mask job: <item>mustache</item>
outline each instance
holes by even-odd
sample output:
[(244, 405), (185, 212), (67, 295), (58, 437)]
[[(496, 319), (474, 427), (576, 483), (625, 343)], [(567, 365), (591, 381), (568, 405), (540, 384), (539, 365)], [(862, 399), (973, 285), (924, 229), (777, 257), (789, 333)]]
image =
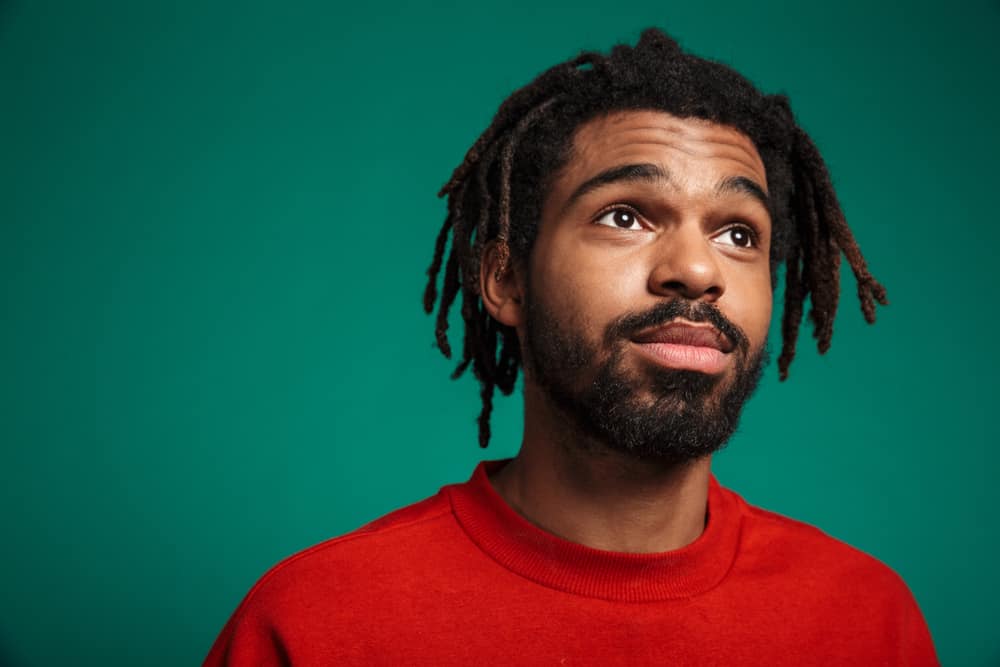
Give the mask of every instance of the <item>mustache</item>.
[(708, 322), (728, 338), (745, 355), (749, 350), (749, 339), (743, 331), (722, 314), (714, 304), (703, 302), (694, 302), (683, 299), (674, 300), (661, 302), (644, 312), (624, 314), (611, 323), (605, 332), (605, 342), (610, 345), (623, 338), (631, 338), (640, 331), (664, 325), (678, 318), (683, 318), (693, 322)]

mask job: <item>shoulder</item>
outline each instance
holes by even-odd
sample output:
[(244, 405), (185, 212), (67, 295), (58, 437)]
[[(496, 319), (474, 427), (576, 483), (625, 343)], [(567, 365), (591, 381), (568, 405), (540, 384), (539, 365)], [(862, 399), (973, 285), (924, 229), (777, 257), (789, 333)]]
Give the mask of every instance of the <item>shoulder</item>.
[(326, 614), (350, 613), (351, 603), (368, 597), (403, 568), (420, 559), (421, 546), (439, 544), (444, 541), (442, 535), (456, 529), (447, 492), (443, 490), (436, 495), (394, 511), (351, 532), (322, 542), (294, 554), (277, 563), (262, 575), (249, 591), (235, 612), (234, 617), (259, 618), (269, 623), (298, 622), (297, 616), (322, 608)]
[(800, 587), (805, 586), (829, 597), (862, 598), (871, 602), (879, 601), (890, 606), (912, 603), (912, 595), (902, 578), (889, 566), (875, 557), (828, 534), (816, 526), (750, 504), (729, 489), (723, 491), (733, 497), (742, 515), (742, 524), (738, 564), (740, 568), (763, 576), (772, 575)]
[(441, 533), (449, 532), (455, 526), (449, 498), (443, 489), (438, 494), (389, 513), (349, 533), (329, 539), (289, 556), (269, 569), (248, 593), (247, 599), (258, 598), (272, 608), (281, 608), (282, 598), (293, 598), (298, 605), (303, 596), (318, 597), (335, 591), (340, 598), (361, 581), (370, 583), (380, 570), (393, 570), (398, 563), (408, 561), (421, 546), (440, 541)]
[(849, 664), (858, 653), (870, 656), (885, 656), (886, 664), (928, 665), (937, 663), (932, 640), (919, 606), (904, 580), (887, 564), (807, 523), (751, 505), (730, 490), (722, 489), (741, 516), (739, 546), (727, 582), (740, 596), (754, 601), (756, 611), (793, 634), (823, 642), (830, 662)]
[(233, 664), (287, 664), (288, 650), (326, 646), (329, 627), (347, 627), (356, 622), (359, 609), (378, 604), (383, 590), (398, 578), (393, 575), (408, 563), (421, 563), (420, 545), (438, 545), (454, 541), (446, 538), (457, 529), (446, 487), (436, 495), (388, 514), (350, 533), (324, 541), (286, 558), (269, 569), (253, 586), (233, 613), (213, 645), (204, 664), (209, 666)]

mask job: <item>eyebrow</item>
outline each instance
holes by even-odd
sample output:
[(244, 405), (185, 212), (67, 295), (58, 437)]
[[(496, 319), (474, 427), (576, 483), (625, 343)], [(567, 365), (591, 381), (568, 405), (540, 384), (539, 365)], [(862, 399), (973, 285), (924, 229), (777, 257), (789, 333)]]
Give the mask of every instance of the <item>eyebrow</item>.
[(727, 178), (720, 182), (716, 188), (716, 195), (737, 194), (746, 194), (751, 196), (756, 199), (769, 211), (771, 210), (771, 205), (769, 197), (762, 187), (752, 179), (742, 176), (735, 176)]
[[(631, 182), (660, 183), (669, 181), (669, 173), (659, 166), (651, 163), (637, 163), (612, 167), (585, 181), (576, 188), (564, 204), (563, 209), (567, 209), (582, 197), (593, 191), (614, 183)], [(732, 194), (746, 194), (756, 199), (770, 212), (771, 207), (770, 199), (764, 189), (752, 179), (742, 176), (734, 176), (725, 179), (718, 184), (715, 190), (716, 196)]]
[(640, 163), (617, 166), (610, 168), (585, 181), (576, 188), (564, 204), (563, 209), (567, 209), (583, 196), (595, 190), (611, 184), (623, 182), (645, 182), (649, 183), (664, 182), (669, 180), (669, 174), (659, 166), (651, 163)]

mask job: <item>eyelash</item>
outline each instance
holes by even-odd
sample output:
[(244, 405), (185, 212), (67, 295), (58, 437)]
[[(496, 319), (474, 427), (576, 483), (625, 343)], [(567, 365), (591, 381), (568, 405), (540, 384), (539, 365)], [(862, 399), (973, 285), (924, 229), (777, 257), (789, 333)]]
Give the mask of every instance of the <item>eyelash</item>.
[(731, 224), (719, 232), (719, 234), (724, 234), (739, 229), (747, 232), (750, 238), (750, 246), (735, 246), (741, 248), (758, 248), (760, 243), (758, 234), (755, 229), (746, 223), (740, 222)]
[(607, 207), (598, 212), (591, 221), (596, 224), (598, 220), (611, 213), (618, 211), (624, 211), (639, 219), (644, 219), (644, 217), (640, 211), (632, 205), (619, 203)]
[[(759, 234), (753, 226), (745, 222), (735, 222), (727, 226), (715, 235), (720, 235), (738, 229), (744, 230), (749, 234), (751, 242), (751, 246), (734, 246), (736, 247), (746, 249), (759, 247), (760, 241)], [(611, 213), (618, 211), (623, 211), (627, 212), (639, 220), (644, 219), (644, 216), (634, 206), (627, 204), (620, 203), (606, 207), (596, 214), (592, 221), (595, 225), (598, 220)]]

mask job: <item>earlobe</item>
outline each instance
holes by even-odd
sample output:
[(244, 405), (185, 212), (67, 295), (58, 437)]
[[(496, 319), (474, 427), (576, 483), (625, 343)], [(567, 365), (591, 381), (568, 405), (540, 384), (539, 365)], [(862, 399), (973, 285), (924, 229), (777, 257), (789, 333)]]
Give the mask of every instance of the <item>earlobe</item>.
[(480, 294), (487, 312), (500, 323), (515, 328), (521, 324), (523, 315), (523, 294), (518, 273), (509, 261), (504, 261), (506, 247), (501, 248), (499, 242), (493, 241), (484, 247), (480, 269)]

